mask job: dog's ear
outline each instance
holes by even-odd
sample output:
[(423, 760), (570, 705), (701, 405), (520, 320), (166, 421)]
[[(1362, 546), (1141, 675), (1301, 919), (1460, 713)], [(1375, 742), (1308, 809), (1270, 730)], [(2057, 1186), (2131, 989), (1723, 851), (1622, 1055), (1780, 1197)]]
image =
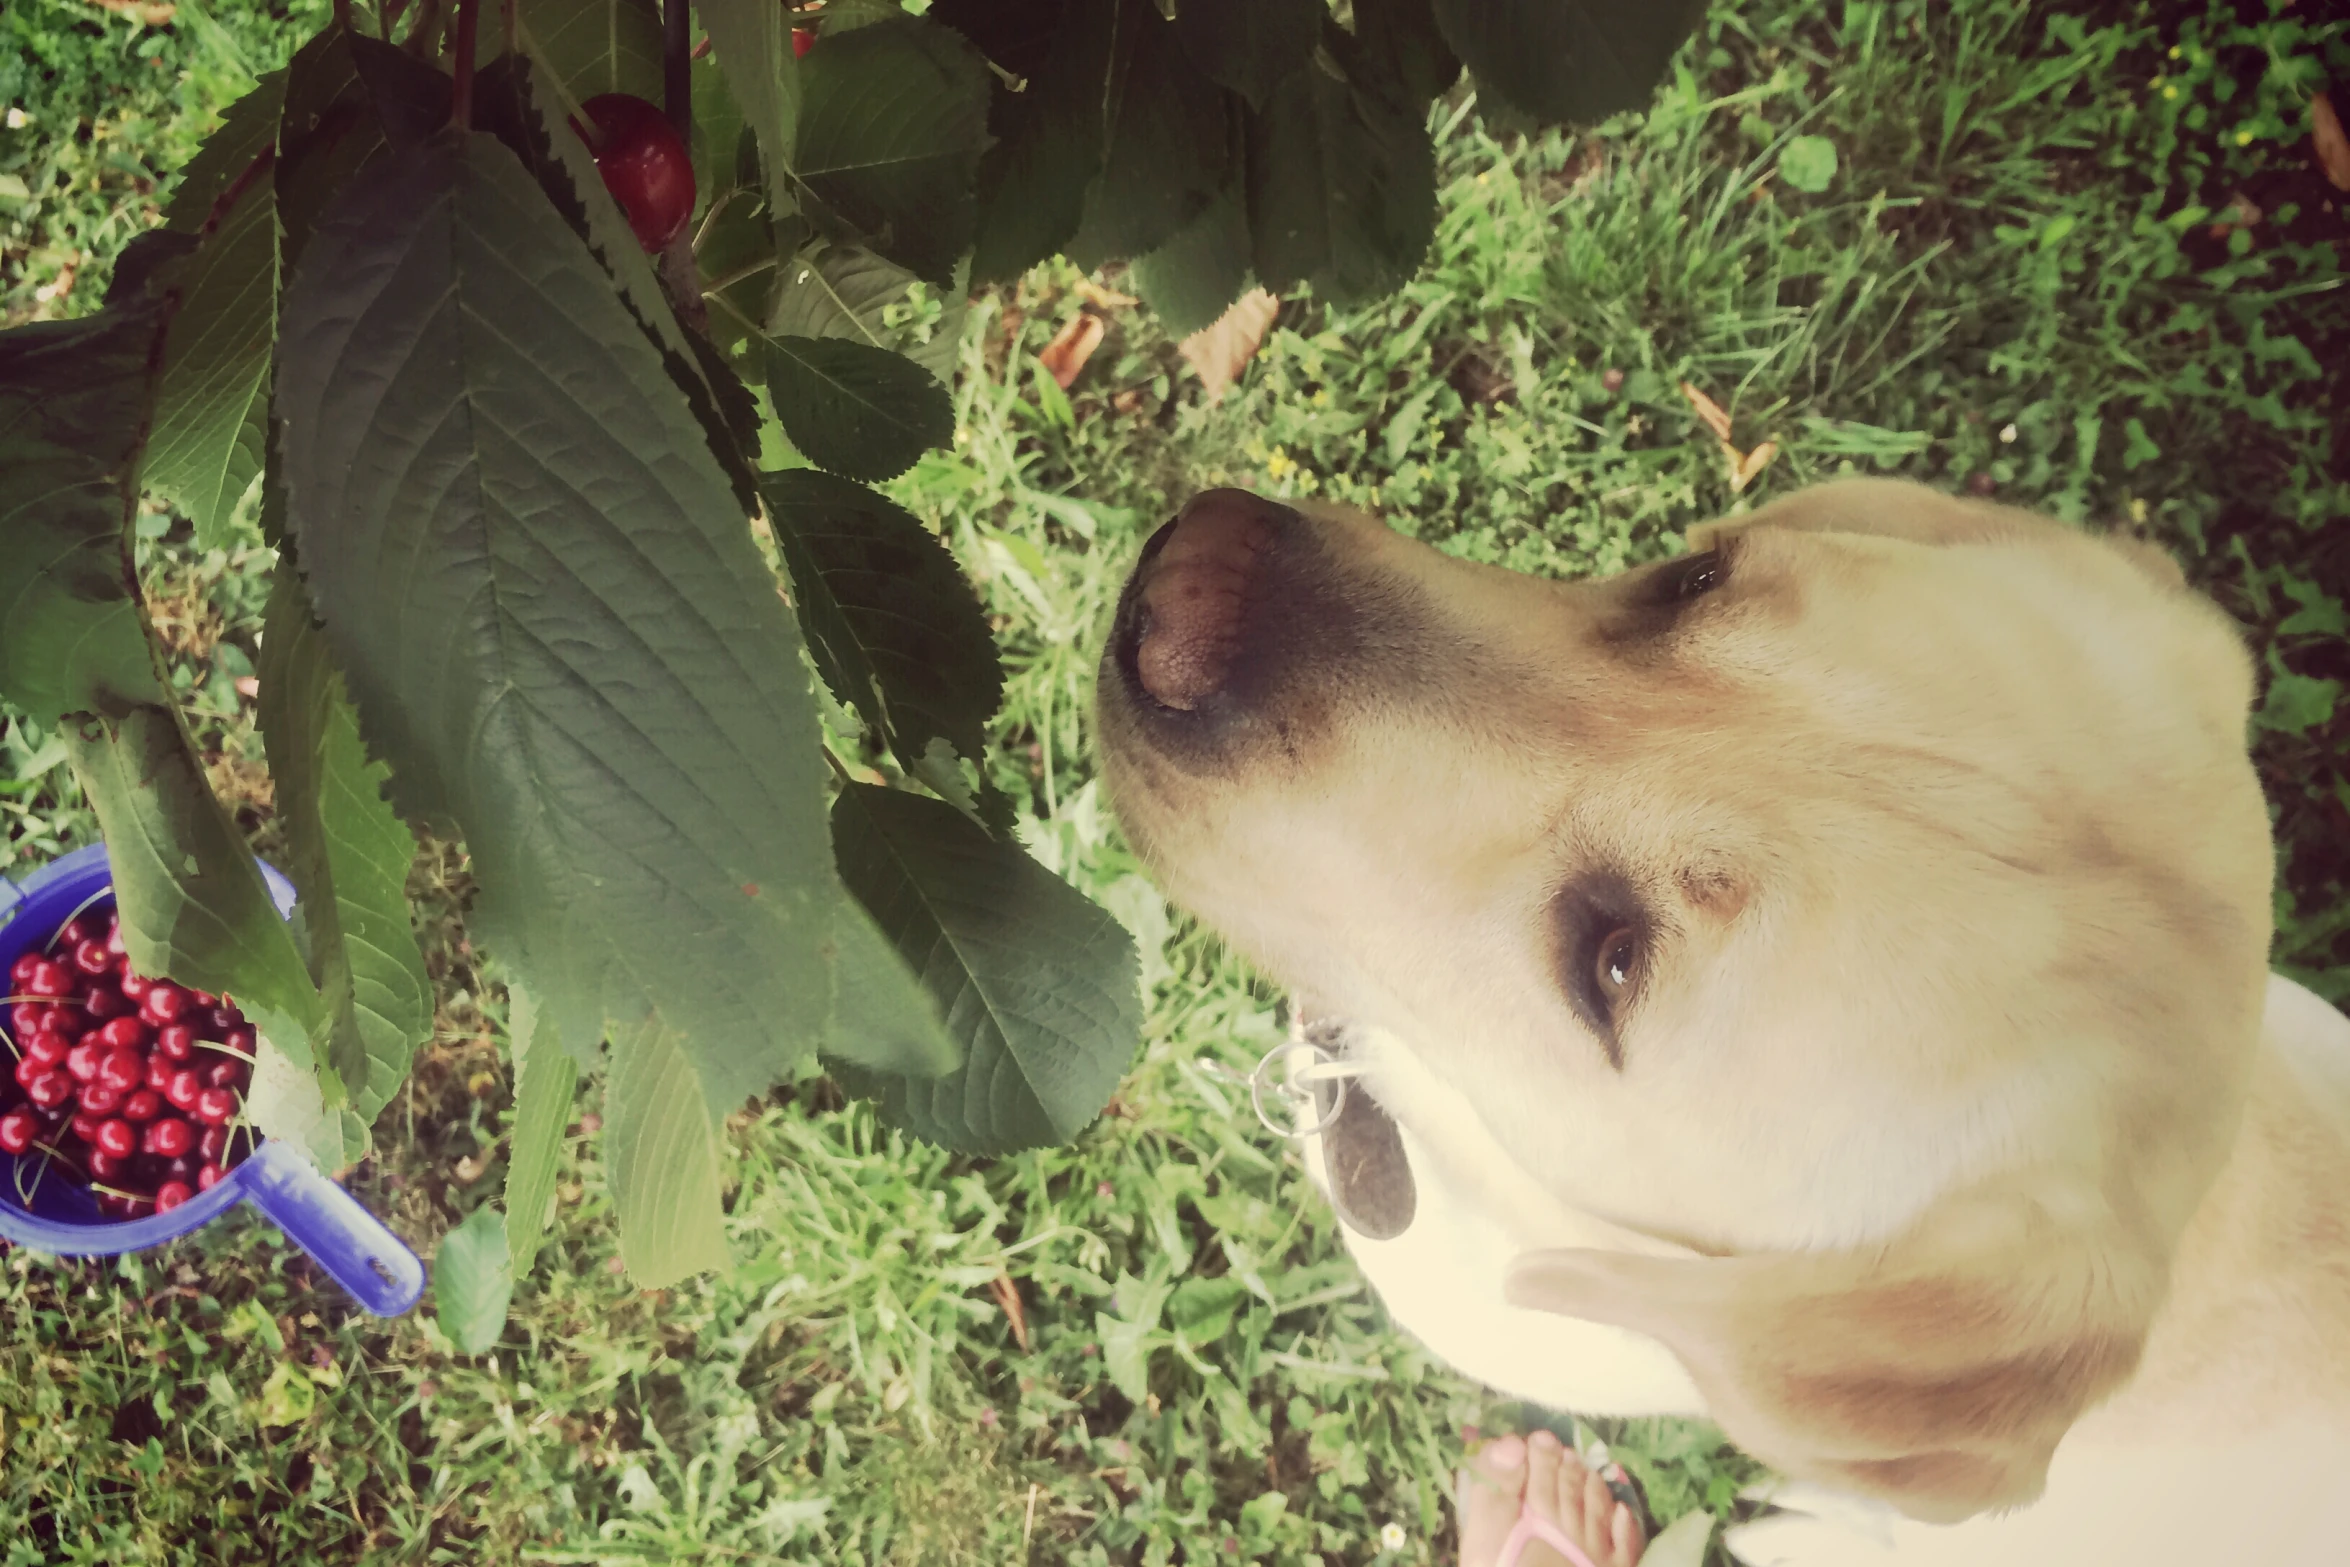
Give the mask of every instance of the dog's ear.
[(1662, 1340), (1682, 1361), (1730, 1438), (1785, 1473), (1882, 1498), (1919, 1521), (1947, 1522), (2036, 1499), (2055, 1448), (2073, 1421), (2133, 1373), (2167, 1278), (2167, 1245), (2109, 1216), (2057, 1218), (2047, 1206), (2011, 1192), (1946, 1200), (1890, 1247), (1868, 1251), (1673, 1259), (1586, 1250), (1526, 1253), (1512, 1267), (1506, 1291), (1514, 1304), (1628, 1328)]

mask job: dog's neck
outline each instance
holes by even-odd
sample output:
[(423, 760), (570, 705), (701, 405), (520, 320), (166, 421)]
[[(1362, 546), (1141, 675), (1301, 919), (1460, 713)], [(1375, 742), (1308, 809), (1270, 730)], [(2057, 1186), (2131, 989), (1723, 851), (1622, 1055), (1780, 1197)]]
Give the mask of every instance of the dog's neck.
[(2113, 1439), (2139, 1441), (2176, 1433), (2185, 1420), (2206, 1431), (2217, 1409), (2250, 1431), (2297, 1414), (2322, 1414), (2350, 1427), (2350, 1021), (2298, 987), (2272, 980), (2257, 1062), (2243, 1121), (2227, 1163), (2185, 1231), (2173, 1263), (2171, 1293), (2150, 1334), (2138, 1372), (2117, 1396), (2082, 1422)]

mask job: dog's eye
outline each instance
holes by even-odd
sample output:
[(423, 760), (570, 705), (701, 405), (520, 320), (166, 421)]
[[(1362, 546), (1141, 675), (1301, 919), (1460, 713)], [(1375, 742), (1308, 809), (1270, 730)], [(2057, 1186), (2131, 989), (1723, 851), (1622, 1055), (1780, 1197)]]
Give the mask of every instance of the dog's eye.
[(1593, 965), (1593, 983), (1611, 1011), (1632, 987), (1638, 977), (1639, 945), (1636, 932), (1627, 926), (1616, 928), (1605, 934), (1597, 945)]
[(1660, 596), (1668, 602), (1681, 602), (1697, 598), (1717, 588), (1727, 576), (1727, 562), (1722, 549), (1716, 548), (1671, 563), (1660, 574)]

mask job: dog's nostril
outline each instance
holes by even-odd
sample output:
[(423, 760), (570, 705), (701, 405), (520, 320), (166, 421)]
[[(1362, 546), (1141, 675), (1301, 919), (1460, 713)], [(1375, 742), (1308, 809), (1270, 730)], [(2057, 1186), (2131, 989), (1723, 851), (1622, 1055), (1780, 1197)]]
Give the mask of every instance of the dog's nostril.
[(1275, 522), (1287, 510), (1239, 490), (1212, 490), (1197, 496), (1146, 546), (1145, 563), (1138, 569), (1139, 601), (1136, 605), (1134, 668), (1137, 679), (1152, 698), (1168, 708), (1191, 711), (1222, 687), (1238, 647), (1261, 556), (1273, 542)]

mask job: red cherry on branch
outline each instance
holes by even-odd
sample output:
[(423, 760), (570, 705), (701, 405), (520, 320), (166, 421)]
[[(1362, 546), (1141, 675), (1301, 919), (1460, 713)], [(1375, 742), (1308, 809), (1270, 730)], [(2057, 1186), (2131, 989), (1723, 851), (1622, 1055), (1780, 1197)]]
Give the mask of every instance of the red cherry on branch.
[(792, 33), (793, 50), (795, 58), (804, 57), (815, 44), (817, 35), (813, 29), (803, 28), (793, 28)]
[(583, 112), (596, 124), (598, 134), (591, 137), (575, 119), (572, 127), (589, 143), (602, 180), (622, 209), (641, 245), (649, 252), (661, 251), (684, 227), (692, 213), (697, 195), (689, 150), (659, 107), (629, 94), (599, 94), (582, 105)]

